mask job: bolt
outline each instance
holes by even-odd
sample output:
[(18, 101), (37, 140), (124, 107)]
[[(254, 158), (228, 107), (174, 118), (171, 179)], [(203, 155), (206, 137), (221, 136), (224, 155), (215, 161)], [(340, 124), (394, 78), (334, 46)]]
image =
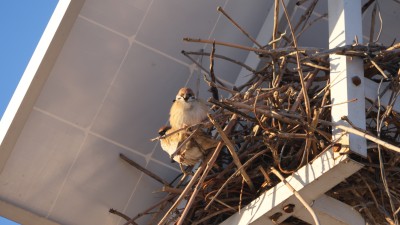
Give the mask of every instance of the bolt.
[(294, 211), (295, 205), (293, 204), (287, 204), (289, 205), (285, 205), (283, 208), (283, 211), (287, 213), (292, 213)]
[(282, 213), (280, 212), (278, 212), (269, 217), (269, 220), (270, 218), (273, 222), (277, 222), (278, 220), (282, 215)]
[(340, 151), (342, 147), (343, 146), (339, 143), (337, 143), (333, 145), (332, 148), (334, 152), (340, 152)]
[(351, 79), (353, 83), (355, 86), (359, 86), (361, 83), (361, 79), (357, 76), (353, 76), (355, 77), (351, 77), (353, 78)]

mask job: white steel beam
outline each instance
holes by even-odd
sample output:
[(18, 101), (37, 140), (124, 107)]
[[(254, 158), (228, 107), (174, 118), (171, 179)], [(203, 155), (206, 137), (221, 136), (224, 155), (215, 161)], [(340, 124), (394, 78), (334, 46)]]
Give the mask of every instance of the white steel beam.
[[(344, 123), (341, 116), (347, 116), (350, 121), (358, 127), (364, 130), (366, 126), (365, 109), (364, 81), (363, 64), (362, 59), (356, 57), (352, 57), (337, 55), (330, 55), (330, 62), (331, 100), (334, 106), (332, 108), (332, 122)], [(361, 0), (332, 0), (328, 2), (329, 26), (329, 48), (333, 48), (346, 45), (352, 44), (357, 38), (360, 43), (362, 42), (362, 29)], [(366, 139), (352, 134), (346, 134), (340, 140), (341, 144), (345, 147), (349, 146), (350, 150), (362, 156), (366, 157), (367, 153)], [(333, 129), (333, 135), (335, 139), (342, 135), (342, 131), (338, 129)], [(356, 99), (356, 101), (349, 103), (346, 102)]]
[[(360, 169), (362, 165), (352, 160), (346, 156), (341, 156), (335, 159), (333, 151), (327, 151), (310, 163), (302, 167), (295, 173), (286, 179), (299, 193), (306, 201), (310, 204), (317, 199), (327, 191)], [(240, 213), (236, 213), (226, 220), (220, 225), (228, 225), (232, 224), (243, 225), (273, 225), (282, 222), (287, 218), (304, 208), (291, 191), (281, 182), (274, 187), (264, 193), (248, 205), (243, 208)], [(293, 205), (292, 210), (287, 210), (287, 207)]]
[[(350, 206), (342, 202), (330, 197), (326, 195), (323, 195), (314, 202), (313, 201), (312, 207), (319, 219), (323, 224), (336, 225), (367, 225), (364, 219), (359, 212), (358, 212)], [(306, 222), (315, 225), (314, 221), (307, 210), (304, 208), (300, 210), (293, 215), (294, 216)]]

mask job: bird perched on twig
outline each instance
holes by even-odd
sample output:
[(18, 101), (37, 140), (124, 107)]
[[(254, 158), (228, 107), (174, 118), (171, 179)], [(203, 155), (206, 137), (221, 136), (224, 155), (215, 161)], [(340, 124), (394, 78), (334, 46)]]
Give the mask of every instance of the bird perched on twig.
[(169, 121), (171, 126), (175, 129), (191, 126), (197, 124), (201, 122), (207, 118), (207, 113), (209, 109), (204, 100), (196, 98), (193, 91), (189, 88), (184, 87), (180, 89), (174, 101), (170, 110), (170, 116)]
[(168, 153), (172, 159), (181, 164), (188, 166), (194, 165), (203, 158), (207, 151), (213, 148), (215, 148), (218, 142), (207, 135), (200, 129), (196, 129), (195, 131), (191, 132), (184, 130), (178, 131), (179, 129), (172, 128), (169, 126), (164, 126), (159, 129), (159, 134), (164, 137), (160, 137), (160, 142), (162, 149)]

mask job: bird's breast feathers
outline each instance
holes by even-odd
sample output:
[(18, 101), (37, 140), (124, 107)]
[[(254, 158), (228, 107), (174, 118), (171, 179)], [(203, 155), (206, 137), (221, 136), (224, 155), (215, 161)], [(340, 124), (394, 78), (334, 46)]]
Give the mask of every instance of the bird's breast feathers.
[(207, 117), (207, 113), (208, 109), (205, 104), (199, 101), (200, 100), (194, 100), (196, 101), (189, 102), (175, 101), (172, 107), (171, 108), (170, 116), (171, 118), (170, 122), (172, 127), (177, 127), (190, 126), (201, 122)]

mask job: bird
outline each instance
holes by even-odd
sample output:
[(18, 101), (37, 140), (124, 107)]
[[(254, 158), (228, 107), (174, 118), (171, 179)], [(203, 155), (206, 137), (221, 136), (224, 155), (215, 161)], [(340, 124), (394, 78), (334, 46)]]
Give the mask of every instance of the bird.
[[(175, 161), (186, 166), (192, 166), (204, 158), (205, 154), (211, 149), (217, 147), (218, 141), (214, 139), (207, 135), (204, 131), (200, 129), (190, 132), (184, 130), (172, 128), (171, 126), (164, 126), (159, 129), (160, 141), (161, 148), (170, 155), (171, 158)], [(183, 144), (183, 145), (179, 150), (178, 147)], [(187, 141), (184, 143), (185, 139)]]
[(207, 115), (209, 108), (204, 100), (196, 98), (191, 88), (184, 87), (179, 90), (173, 103), (171, 107), (170, 112), (169, 122), (172, 128), (178, 129), (195, 125), (200, 123), (207, 118)]

